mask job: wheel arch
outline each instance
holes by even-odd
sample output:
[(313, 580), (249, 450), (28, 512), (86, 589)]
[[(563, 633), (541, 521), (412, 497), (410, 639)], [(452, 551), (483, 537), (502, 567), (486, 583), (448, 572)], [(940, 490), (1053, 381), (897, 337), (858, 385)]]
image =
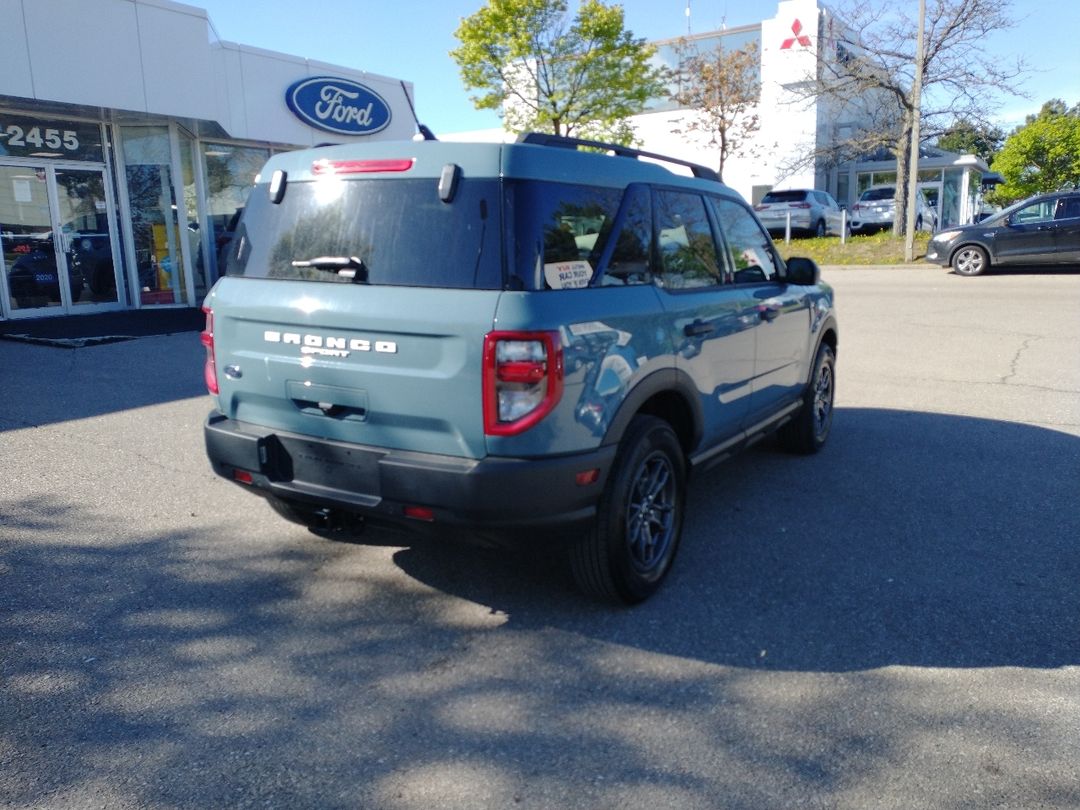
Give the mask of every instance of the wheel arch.
[(838, 352), (838, 329), (835, 319), (830, 318), (823, 327), (819, 338), (815, 347), (815, 353), (822, 343), (828, 344), (835, 354)]
[(604, 435), (603, 444), (617, 444), (622, 438), (634, 417), (640, 414), (653, 415), (669, 423), (674, 431), (685, 454), (689, 455), (694, 447), (700, 442), (703, 431), (703, 414), (693, 382), (685, 372), (677, 369), (654, 372), (642, 380), (629, 392)]
[(989, 246), (976, 241), (967, 241), (953, 247), (948, 256), (948, 267), (952, 267), (954, 259), (957, 253), (966, 248), (979, 248), (986, 254), (987, 269), (994, 265), (996, 260), (994, 255)]

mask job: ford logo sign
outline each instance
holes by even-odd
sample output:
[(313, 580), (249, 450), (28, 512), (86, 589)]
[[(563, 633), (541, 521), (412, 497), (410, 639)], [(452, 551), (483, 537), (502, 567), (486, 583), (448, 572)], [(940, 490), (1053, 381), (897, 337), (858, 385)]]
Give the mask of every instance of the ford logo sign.
[(286, 92), (286, 102), (290, 110), (300, 119), (314, 128), (343, 135), (367, 135), (376, 133), (387, 127), (391, 119), (390, 108), (382, 97), (369, 88), (348, 80), (330, 77), (315, 77), (300, 80), (290, 85)]

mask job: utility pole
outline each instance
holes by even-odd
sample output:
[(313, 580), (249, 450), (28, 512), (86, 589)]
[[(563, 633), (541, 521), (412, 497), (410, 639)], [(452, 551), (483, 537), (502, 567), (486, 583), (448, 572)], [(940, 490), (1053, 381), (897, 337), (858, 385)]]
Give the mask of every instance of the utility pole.
[(916, 201), (918, 190), (919, 150), (921, 113), (921, 90), (925, 59), (924, 52), (925, 0), (919, 0), (919, 13), (914, 80), (912, 93), (913, 119), (912, 123), (907, 194), (907, 208), (905, 236), (905, 262), (912, 263), (914, 256), (914, 244), (915, 222), (917, 208)]

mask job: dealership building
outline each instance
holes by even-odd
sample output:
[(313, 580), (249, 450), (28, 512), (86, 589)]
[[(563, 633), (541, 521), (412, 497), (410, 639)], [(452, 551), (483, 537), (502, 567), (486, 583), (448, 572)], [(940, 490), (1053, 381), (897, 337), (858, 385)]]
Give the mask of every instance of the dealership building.
[(0, 318), (13, 319), (156, 307), (197, 306), (217, 275), (217, 255), (262, 163), (273, 153), (322, 143), (411, 138), (416, 130), (411, 108), (412, 84), (396, 79), (220, 40), (205, 10), (164, 0), (0, 0)]
[[(218, 259), (259, 168), (272, 153), (326, 143), (411, 139), (416, 131), (410, 82), (220, 40), (204, 9), (165, 0), (0, 0), (0, 257), (0, 321), (115, 310), (198, 306), (219, 272)], [(789, 159), (839, 137), (855, 123), (849, 111), (802, 98), (800, 88), (822, 59), (836, 58), (835, 20), (814, 0), (781, 0), (776, 16), (756, 24), (691, 37), (696, 47), (758, 45), (761, 92), (754, 152), (735, 157), (725, 167), (725, 181), (753, 202), (773, 187), (823, 189), (849, 205), (867, 185), (895, 181), (895, 164), (888, 161), (836, 166), (809, 159), (792, 172)], [(920, 162), (920, 181), (941, 211), (942, 225), (970, 221), (984, 164), (969, 156), (937, 154)], [(660, 98), (633, 121), (646, 149), (716, 166), (715, 146), (677, 134), (688, 112)], [(658, 58), (674, 64), (680, 41), (659, 42)]]
[[(870, 126), (865, 101), (843, 104), (811, 92), (812, 79), (828, 67), (829, 62), (845, 58), (842, 21), (817, 0), (780, 0), (775, 16), (754, 24), (731, 27), (655, 42), (657, 64), (675, 71), (684, 50), (706, 55), (719, 48), (728, 53), (754, 45), (758, 54), (759, 102), (749, 112), (757, 117), (758, 128), (738, 153), (729, 156), (723, 168), (723, 181), (755, 204), (771, 189), (815, 189), (830, 192), (841, 205), (849, 208), (869, 186), (896, 184), (896, 161), (889, 157), (839, 163), (830, 158), (831, 148)], [(924, 145), (919, 160), (919, 185), (929, 202), (937, 207), (941, 227), (971, 222), (981, 200), (981, 180), (988, 171), (985, 162), (975, 156), (952, 154)], [(653, 99), (642, 113), (630, 119), (643, 150), (677, 157), (714, 168), (719, 166), (719, 150), (707, 135), (688, 131), (687, 121), (694, 115), (667, 97)], [(461, 140), (481, 139), (490, 140), (511, 139), (515, 136), (496, 129), (443, 136)]]
[[(844, 22), (816, 0), (780, 0), (776, 15), (759, 23), (658, 42), (658, 59), (671, 69), (677, 67), (680, 49), (690, 47), (705, 55), (720, 47), (727, 53), (754, 44), (759, 58), (760, 99), (754, 110), (759, 127), (741, 153), (730, 157), (724, 167), (724, 181), (756, 204), (770, 189), (795, 188), (816, 189), (830, 192), (842, 206), (850, 207), (870, 185), (896, 184), (896, 163), (890, 158), (838, 163), (830, 158), (830, 147), (849, 138), (854, 132), (871, 127), (864, 103), (841, 104), (811, 92), (812, 78), (822, 74), (832, 62), (848, 58), (843, 41)], [(982, 175), (989, 170), (983, 161), (971, 155), (957, 155), (924, 146), (919, 160), (919, 184), (929, 201), (937, 207), (942, 226), (971, 222), (978, 205)], [(713, 167), (718, 165), (718, 149), (697, 133), (683, 135), (690, 112), (678, 109), (673, 101), (656, 101), (647, 112), (633, 118), (637, 133), (647, 150), (683, 157)]]

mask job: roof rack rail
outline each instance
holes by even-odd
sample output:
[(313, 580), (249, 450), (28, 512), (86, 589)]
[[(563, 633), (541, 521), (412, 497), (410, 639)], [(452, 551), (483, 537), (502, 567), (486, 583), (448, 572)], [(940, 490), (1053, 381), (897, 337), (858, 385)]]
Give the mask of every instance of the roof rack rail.
[(690, 169), (694, 177), (722, 182), (718, 173), (713, 169), (685, 160), (616, 144), (539, 132), (528, 132), (520, 135), (516, 141), (520, 143), (575, 149), (582, 146), (609, 151), (618, 156), (636, 158), (646, 158), (683, 166)]

